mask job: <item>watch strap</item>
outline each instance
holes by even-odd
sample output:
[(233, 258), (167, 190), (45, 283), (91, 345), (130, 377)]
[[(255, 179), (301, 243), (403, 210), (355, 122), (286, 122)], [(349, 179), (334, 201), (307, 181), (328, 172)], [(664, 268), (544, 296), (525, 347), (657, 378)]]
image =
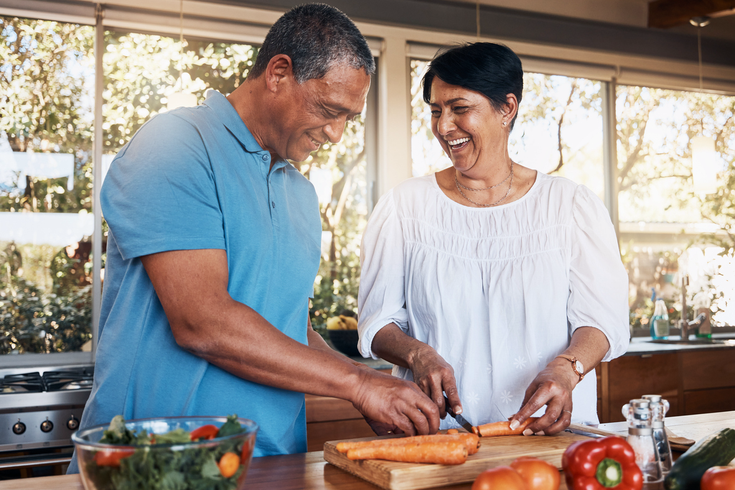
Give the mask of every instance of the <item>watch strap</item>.
[[(581, 382), (585, 375), (585, 373), (584, 372), (580, 372), (577, 367), (578, 360), (575, 356), (571, 356), (562, 354), (555, 357), (565, 359), (569, 361), (570, 361), (572, 369), (575, 374), (579, 376), (579, 381)], [(580, 364), (581, 366), (581, 361)]]

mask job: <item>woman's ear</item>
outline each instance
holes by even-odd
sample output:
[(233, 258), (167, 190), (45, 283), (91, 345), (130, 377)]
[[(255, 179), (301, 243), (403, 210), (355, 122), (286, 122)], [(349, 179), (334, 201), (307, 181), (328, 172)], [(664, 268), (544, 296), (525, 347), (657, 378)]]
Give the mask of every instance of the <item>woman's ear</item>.
[(514, 94), (511, 93), (506, 95), (506, 104), (504, 112), (504, 120), (509, 124), (516, 117), (518, 110), (518, 100)]

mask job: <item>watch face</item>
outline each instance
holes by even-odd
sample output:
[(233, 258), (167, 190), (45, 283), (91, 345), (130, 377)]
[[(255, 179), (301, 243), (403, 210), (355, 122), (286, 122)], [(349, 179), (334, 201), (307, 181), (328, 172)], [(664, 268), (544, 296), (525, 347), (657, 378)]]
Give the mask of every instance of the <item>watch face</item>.
[(584, 369), (582, 364), (581, 362), (577, 360), (574, 364), (576, 370), (577, 370), (579, 374), (583, 374), (584, 373)]

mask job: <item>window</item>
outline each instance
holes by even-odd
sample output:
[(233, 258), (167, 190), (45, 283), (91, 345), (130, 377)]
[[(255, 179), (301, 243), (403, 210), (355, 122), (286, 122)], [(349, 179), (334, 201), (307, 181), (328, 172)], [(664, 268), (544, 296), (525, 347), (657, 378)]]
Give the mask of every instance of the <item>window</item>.
[(89, 26), (0, 16), (0, 104), (3, 108), (0, 120), (0, 354), (52, 353), (91, 350), (92, 278), (91, 238), (94, 230), (92, 203), (92, 156), (94, 64), (93, 53), (94, 28)]
[[(701, 93), (666, 90), (639, 86), (618, 86), (617, 91), (617, 114), (618, 190), (621, 252), (628, 271), (631, 284), (631, 323), (636, 327), (647, 328), (649, 319), (653, 312), (652, 292), (666, 301), (671, 321), (680, 319), (681, 301), (681, 278), (683, 274), (689, 275), (688, 300), (688, 318), (692, 320), (694, 295), (703, 291), (712, 303), (713, 318), (716, 323), (730, 325), (735, 323), (735, 290), (731, 281), (733, 269), (732, 207), (734, 148), (735, 140), (735, 98)], [(698, 194), (693, 186), (691, 139), (699, 135), (715, 137), (720, 169), (719, 187), (714, 194)]]

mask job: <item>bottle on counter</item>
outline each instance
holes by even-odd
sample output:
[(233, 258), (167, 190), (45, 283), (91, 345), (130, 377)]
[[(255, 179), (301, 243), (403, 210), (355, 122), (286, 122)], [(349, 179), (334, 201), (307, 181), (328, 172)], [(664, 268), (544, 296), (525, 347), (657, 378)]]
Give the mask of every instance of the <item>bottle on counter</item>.
[(670, 324), (668, 314), (664, 300), (659, 298), (655, 302), (654, 314), (651, 320), (650, 334), (653, 339), (667, 339), (670, 333)]
[(636, 462), (641, 470), (643, 475), (644, 489), (656, 489), (661, 487), (663, 479), (659, 455), (653, 438), (652, 413), (649, 401), (644, 399), (633, 399), (623, 407), (622, 413), (626, 417), (628, 428), (627, 442), (632, 446), (636, 456)]
[(696, 332), (696, 337), (707, 338), (712, 338), (711, 311), (711, 300), (708, 294), (703, 291), (701, 291), (694, 296), (694, 311), (696, 312), (697, 318), (700, 322)]
[(651, 412), (651, 421), (653, 436), (659, 458), (662, 474), (664, 477), (669, 473), (673, 461), (671, 449), (666, 432), (664, 418), (670, 407), (669, 402), (658, 395), (645, 395), (641, 398), (649, 401)]

